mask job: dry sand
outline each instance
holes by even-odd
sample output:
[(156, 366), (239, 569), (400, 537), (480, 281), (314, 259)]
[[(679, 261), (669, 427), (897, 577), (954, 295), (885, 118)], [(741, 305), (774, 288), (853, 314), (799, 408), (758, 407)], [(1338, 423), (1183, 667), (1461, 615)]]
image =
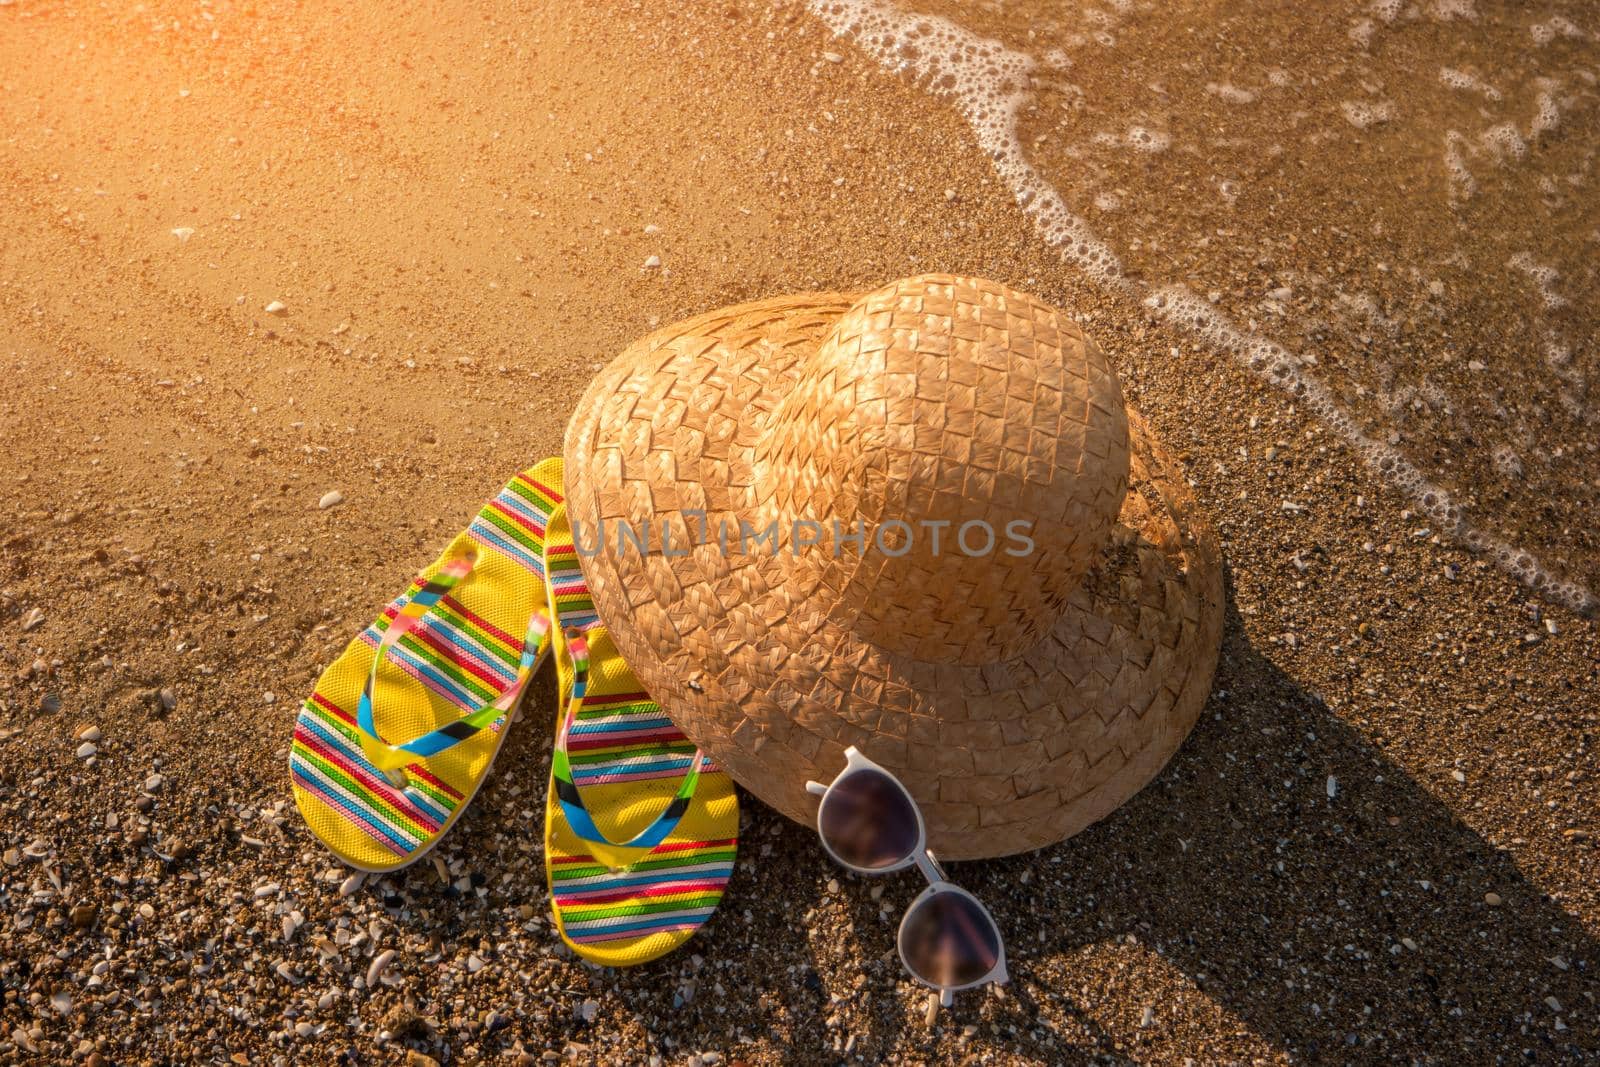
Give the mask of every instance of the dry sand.
[[(1121, 261), (1100, 281), (1013, 199), (1019, 179), (967, 74), (882, 35), (832, 36), (861, 20), (851, 5), (622, 3), (540, 4), (23, 3), (0, 2), (0, 440), (8, 459), (0, 486), (0, 1058), (52, 1062), (399, 1062), (410, 1050), (442, 1061), (791, 1062), (1575, 1061), (1600, 1056), (1597, 627), (1572, 609), (1600, 585), (1595, 427), (1598, 19), (1585, 3), (1341, 2), (1312, 15), (1271, 3), (928, 4), (933, 40), (997, 39), (990, 56), (1028, 56), (1014, 144), (1031, 169)], [(891, 948), (913, 878), (871, 885), (828, 866), (811, 833), (749, 802), (738, 870), (719, 916), (685, 950), (634, 972), (596, 971), (570, 959), (550, 930), (538, 841), (547, 763), (548, 682), (441, 860), (340, 895), (345, 876), (298, 822), (284, 758), (295, 706), (332, 656), (511, 472), (557, 450), (569, 407), (598, 365), (652, 325), (728, 302), (802, 289), (854, 289), (933, 268), (992, 275), (1071, 308), (1111, 354), (1133, 398), (1185, 465), (1228, 546), (1229, 620), (1214, 696), (1198, 728), (1160, 779), (1106, 822), (1051, 850), (954, 871), (1003, 922), (1015, 981), (1000, 995), (965, 995), (931, 1027)], [(1515, 576), (1536, 561), (1565, 586), (1543, 596)]]

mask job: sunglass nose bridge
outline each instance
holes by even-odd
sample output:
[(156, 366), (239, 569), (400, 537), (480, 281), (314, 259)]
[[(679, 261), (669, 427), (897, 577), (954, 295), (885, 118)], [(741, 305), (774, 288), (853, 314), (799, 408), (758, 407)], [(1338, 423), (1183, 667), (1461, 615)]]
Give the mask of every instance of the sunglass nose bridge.
[(808, 779), (806, 786), (807, 792), (813, 795), (820, 796), (826, 794), (828, 787), (822, 783)]

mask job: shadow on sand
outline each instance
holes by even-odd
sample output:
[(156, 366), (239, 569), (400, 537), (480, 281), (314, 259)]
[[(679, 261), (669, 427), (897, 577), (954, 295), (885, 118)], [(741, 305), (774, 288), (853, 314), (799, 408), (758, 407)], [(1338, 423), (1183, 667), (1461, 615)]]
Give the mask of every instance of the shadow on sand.
[[(1526, 880), (1511, 858), (1464, 825), (1449, 808), (1248, 642), (1230, 596), (1218, 679), (1201, 724), (1156, 783), (1110, 819), (1030, 862), (1060, 865), (1073, 892), (1062, 911), (1040, 906), (1017, 882), (1030, 857), (1015, 858), (968, 877), (1013, 917), (1008, 936), (1020, 946), (1040, 941), (1046, 954), (1131, 935), (1164, 959), (1259, 1038), (1292, 1057), (1322, 1060), (1575, 1061), (1600, 1051), (1591, 1001), (1596, 944), (1581, 925)], [(1569, 1013), (1558, 1031), (1550, 997)], [(1036, 985), (1029, 992), (1042, 1003), (1058, 994)], [(1029, 987), (1028, 968), (1018, 963), (1019, 985)], [(1449, 709), (1415, 709), (1421, 714), (1446, 715)]]

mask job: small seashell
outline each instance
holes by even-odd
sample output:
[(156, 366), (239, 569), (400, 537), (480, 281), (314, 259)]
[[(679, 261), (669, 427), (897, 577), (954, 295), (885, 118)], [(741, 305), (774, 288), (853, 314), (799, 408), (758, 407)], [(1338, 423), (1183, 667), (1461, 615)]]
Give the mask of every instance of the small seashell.
[(286, 305), (282, 302), (274, 299), (265, 305), (264, 311), (269, 314), (283, 314), (287, 309)]
[(394, 950), (390, 949), (382, 952), (373, 959), (366, 974), (366, 984), (369, 990), (373, 988), (394, 959), (396, 954)]

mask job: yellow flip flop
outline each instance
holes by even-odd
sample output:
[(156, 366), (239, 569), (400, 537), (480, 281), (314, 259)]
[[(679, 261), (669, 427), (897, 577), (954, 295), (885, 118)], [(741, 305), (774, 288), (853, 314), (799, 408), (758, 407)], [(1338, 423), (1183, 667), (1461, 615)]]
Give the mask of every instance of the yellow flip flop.
[(369, 872), (393, 871), (419, 859), (449, 831), (484, 780), (504, 741), (515, 705), (549, 648), (548, 596), (544, 573), (544, 532), (555, 498), (547, 486), (552, 471), (558, 479), (560, 460), (548, 460), (514, 477), (451, 544), (324, 672), (298, 716), (289, 757), (295, 803), (314, 834), (347, 865)]
[(607, 966), (635, 965), (653, 960), (683, 944), (716, 910), (735, 863), (739, 817), (733, 781), (677, 729), (645, 691), (621, 657), (595, 610), (583, 577), (564, 506), (558, 503), (551, 515), (546, 542), (546, 571), (554, 629), (552, 643), (560, 680), (556, 734), (545, 826), (545, 856), (556, 926), (566, 944), (585, 959)]

